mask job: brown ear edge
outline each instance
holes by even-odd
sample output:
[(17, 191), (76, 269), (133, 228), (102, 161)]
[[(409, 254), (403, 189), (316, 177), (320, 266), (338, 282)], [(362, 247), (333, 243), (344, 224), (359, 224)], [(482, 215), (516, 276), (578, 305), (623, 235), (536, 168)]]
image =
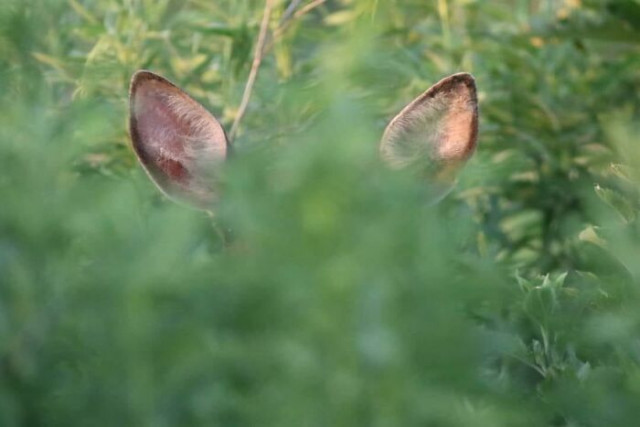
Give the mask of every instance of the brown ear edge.
[[(146, 174), (153, 183), (160, 191), (164, 195), (168, 198), (181, 204), (194, 206), (200, 209), (208, 210), (208, 207), (200, 205), (197, 200), (185, 199), (170, 194), (157, 180), (152, 170), (154, 167), (153, 163), (140, 147), (141, 143), (141, 138), (137, 130), (138, 126), (137, 119), (134, 113), (134, 103), (136, 93), (140, 85), (146, 81), (155, 80), (167, 85), (174, 89), (188, 99), (206, 109), (200, 102), (196, 100), (178, 86), (169, 80), (153, 72), (142, 69), (135, 72), (131, 78), (129, 88), (129, 131), (131, 146), (138, 160)], [(224, 128), (220, 122), (210, 113), (213, 119), (217, 121), (224, 134), (226, 154), (226, 159), (232, 154), (232, 145)]]
[[(138, 88), (144, 81), (152, 80), (156, 80), (173, 88), (190, 100), (200, 105), (203, 105), (178, 86), (169, 80), (153, 72), (143, 69), (135, 72), (132, 76), (129, 87), (129, 130), (132, 147), (138, 158), (142, 160), (143, 153), (138, 148), (140, 137), (137, 131), (137, 119), (133, 113), (134, 109), (134, 98)], [(224, 133), (227, 156), (232, 153), (232, 145), (223, 126), (219, 123), (220, 126)], [(218, 120), (212, 115), (216, 121)]]
[(474, 108), (472, 125), (472, 132), (470, 139), (469, 149), (465, 153), (465, 159), (469, 159), (475, 150), (477, 145), (479, 113), (478, 109), (477, 90), (474, 77), (470, 73), (464, 72), (460, 72), (443, 78), (420, 95), (403, 108), (389, 123), (385, 129), (379, 147), (381, 154), (383, 150), (384, 142), (387, 138), (388, 132), (395, 124), (399, 120), (405, 115), (436, 95), (441, 92), (451, 91), (452, 89), (460, 84), (464, 84), (469, 89), (471, 96), (471, 100)]

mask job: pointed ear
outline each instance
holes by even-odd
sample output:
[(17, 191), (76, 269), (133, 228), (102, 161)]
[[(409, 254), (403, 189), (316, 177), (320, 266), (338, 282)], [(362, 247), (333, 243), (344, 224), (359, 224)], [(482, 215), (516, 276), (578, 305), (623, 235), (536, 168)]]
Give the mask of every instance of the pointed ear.
[(472, 155), (476, 146), (478, 127), (478, 113), (476, 89), (474, 79), (469, 73), (460, 73), (445, 78), (433, 86), (403, 109), (389, 124), (384, 133), (380, 147), (381, 157), (393, 168), (414, 168), (433, 183), (439, 185), (451, 186), (455, 180), (456, 173)]
[(186, 202), (201, 208), (207, 208), (218, 199), (216, 177), (220, 165), (226, 158), (229, 146), (224, 130), (217, 120), (201, 105), (172, 83), (160, 76), (147, 71), (137, 71), (132, 78), (130, 88), (130, 132), (133, 148), (140, 162), (150, 177), (161, 190), (170, 197)]

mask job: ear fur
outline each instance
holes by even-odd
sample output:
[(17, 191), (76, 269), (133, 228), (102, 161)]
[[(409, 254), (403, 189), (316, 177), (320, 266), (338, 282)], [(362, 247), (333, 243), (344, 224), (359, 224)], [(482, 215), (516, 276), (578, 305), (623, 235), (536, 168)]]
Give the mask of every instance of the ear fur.
[(455, 180), (456, 173), (472, 155), (476, 146), (478, 130), (478, 111), (476, 89), (474, 78), (469, 73), (459, 73), (444, 78), (406, 106), (400, 113), (391, 120), (384, 133), (380, 146), (381, 157), (393, 168), (415, 168), (418, 172), (437, 185), (451, 186)]
[(157, 74), (142, 70), (133, 75), (130, 86), (130, 111), (129, 126), (133, 148), (140, 162), (152, 180), (164, 193), (173, 198), (206, 209), (216, 202), (218, 193), (216, 176), (220, 165), (226, 158), (230, 147), (224, 130), (218, 121), (200, 104), (175, 85)]

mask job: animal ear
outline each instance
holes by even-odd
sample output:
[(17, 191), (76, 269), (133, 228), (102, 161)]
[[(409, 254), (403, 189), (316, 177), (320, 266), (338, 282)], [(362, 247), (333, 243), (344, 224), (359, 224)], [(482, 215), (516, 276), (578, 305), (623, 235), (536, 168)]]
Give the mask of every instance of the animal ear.
[(211, 206), (218, 199), (217, 173), (229, 150), (229, 144), (222, 126), (205, 108), (179, 88), (164, 78), (148, 71), (137, 71), (132, 78), (130, 88), (130, 132), (133, 148), (140, 162), (152, 180), (168, 196), (191, 204), (203, 209)]
[(478, 127), (478, 111), (476, 89), (474, 78), (469, 73), (458, 73), (445, 78), (433, 86), (409, 104), (390, 122), (385, 131), (380, 146), (381, 157), (393, 168), (415, 168), (417, 172), (438, 186), (452, 186), (457, 172), (472, 155), (476, 146)]

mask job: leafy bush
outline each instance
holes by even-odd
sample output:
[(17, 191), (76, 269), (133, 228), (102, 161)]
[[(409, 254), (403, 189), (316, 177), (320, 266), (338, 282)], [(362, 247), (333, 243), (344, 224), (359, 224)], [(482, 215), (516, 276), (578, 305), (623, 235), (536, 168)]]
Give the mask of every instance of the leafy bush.
[[(254, 0), (178, 1), (6, 0), (0, 13), (0, 369), (0, 425), (310, 425), (559, 426), (634, 425), (640, 413), (639, 221), (640, 5), (636, 0), (557, 0), (483, 2), (471, 0), (383, 2), (362, 0), (314, 2), (274, 1), (270, 35), (249, 108), (234, 144), (234, 157), (225, 170), (225, 197), (214, 219), (167, 201), (153, 189), (128, 148), (126, 90), (131, 73), (145, 67), (170, 78), (210, 108), (228, 128), (237, 116), (265, 4)], [(385, 169), (377, 158), (376, 145), (388, 117), (444, 75), (462, 70), (474, 72), (480, 92), (481, 127), (478, 153), (462, 175), (455, 191), (437, 207), (425, 204), (423, 182)]]

